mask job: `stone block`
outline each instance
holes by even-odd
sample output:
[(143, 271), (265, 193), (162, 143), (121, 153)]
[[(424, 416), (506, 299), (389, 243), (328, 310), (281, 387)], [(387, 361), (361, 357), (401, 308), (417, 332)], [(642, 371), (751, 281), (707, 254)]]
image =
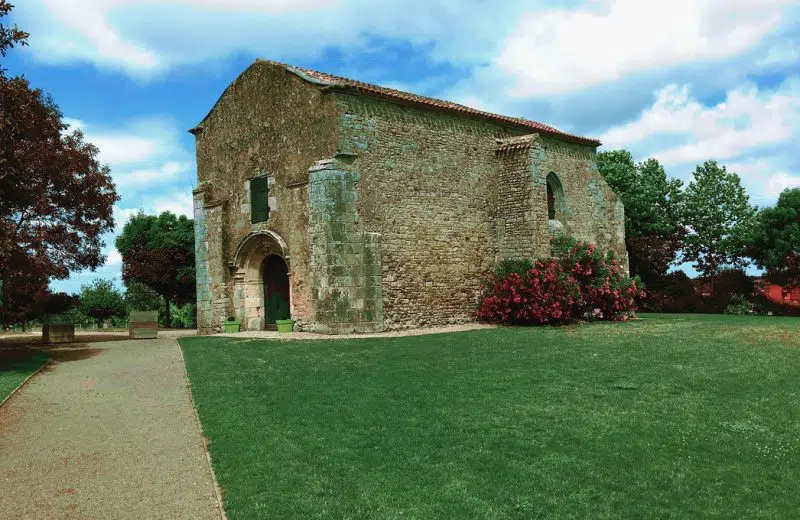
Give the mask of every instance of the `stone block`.
[(42, 343), (49, 344), (72, 343), (75, 341), (75, 327), (73, 323), (44, 323), (42, 327)]
[(129, 338), (134, 339), (152, 339), (158, 337), (158, 311), (135, 311), (130, 313), (128, 318)]

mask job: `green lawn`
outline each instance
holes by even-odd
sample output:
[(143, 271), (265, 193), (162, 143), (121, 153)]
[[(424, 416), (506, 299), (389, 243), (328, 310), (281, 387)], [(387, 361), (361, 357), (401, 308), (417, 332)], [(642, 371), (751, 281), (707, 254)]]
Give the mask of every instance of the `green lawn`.
[(230, 519), (276, 518), (363, 519), (726, 518), (798, 518), (800, 495), (800, 319), (769, 317), (646, 315), (636, 322), (548, 328), (504, 329), (402, 338), (290, 342), (195, 337), (181, 339), (194, 395)]
[(45, 352), (14, 347), (5, 347), (0, 343), (0, 403), (12, 392), (29, 376), (34, 372), (49, 358)]

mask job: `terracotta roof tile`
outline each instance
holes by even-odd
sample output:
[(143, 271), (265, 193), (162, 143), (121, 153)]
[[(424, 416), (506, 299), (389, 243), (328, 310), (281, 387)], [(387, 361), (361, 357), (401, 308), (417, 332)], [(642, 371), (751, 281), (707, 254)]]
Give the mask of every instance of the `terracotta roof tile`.
[(358, 92), (416, 105), (442, 109), (448, 111), (479, 117), (497, 122), (533, 130), (538, 133), (577, 143), (597, 146), (601, 144), (599, 140), (566, 133), (546, 124), (521, 118), (510, 117), (479, 110), (448, 101), (427, 97), (329, 74), (318, 71), (296, 67), (273, 61), (263, 60), (267, 63), (283, 67), (308, 81), (329, 87)]

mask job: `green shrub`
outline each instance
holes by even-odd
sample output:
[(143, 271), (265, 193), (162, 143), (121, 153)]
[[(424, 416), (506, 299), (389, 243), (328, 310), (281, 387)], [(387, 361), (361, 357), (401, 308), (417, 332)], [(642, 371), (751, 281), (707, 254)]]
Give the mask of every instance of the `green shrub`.
[(755, 304), (746, 297), (739, 294), (734, 294), (730, 299), (725, 311), (726, 314), (741, 315), (761, 314), (761, 311), (756, 304)]
[(522, 276), (533, 268), (533, 263), (529, 260), (501, 260), (494, 269), (494, 276), (497, 278), (505, 278), (514, 273), (518, 274)]
[(179, 329), (177, 328), (190, 329), (196, 327), (196, 305), (192, 303), (188, 303), (180, 306), (171, 303), (171, 322), (168, 327)]

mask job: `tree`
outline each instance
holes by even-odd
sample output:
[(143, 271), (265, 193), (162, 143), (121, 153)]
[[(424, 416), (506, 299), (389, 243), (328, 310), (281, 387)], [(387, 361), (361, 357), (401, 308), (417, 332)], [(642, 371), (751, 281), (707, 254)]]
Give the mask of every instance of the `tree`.
[(759, 214), (748, 238), (748, 256), (754, 259), (759, 267), (766, 270), (768, 279), (777, 284), (790, 287), (800, 287), (800, 188), (783, 190), (775, 206), (762, 209)]
[(714, 161), (707, 161), (702, 165), (696, 167), (693, 179), (686, 188), (683, 209), (684, 222), (689, 228), (689, 232), (684, 241), (683, 260), (694, 262), (694, 268), (711, 279), (712, 289), (714, 276), (722, 269), (728, 267), (743, 267), (747, 265), (745, 246), (747, 234), (756, 213), (756, 208), (750, 205), (748, 196), (737, 174), (728, 171)]
[[(0, 56), (5, 57), (9, 49), (13, 48), (17, 44), (23, 46), (27, 46), (27, 39), (30, 35), (22, 31), (17, 26), (9, 27), (0, 24)], [(0, 0), (0, 18), (9, 14), (14, 7), (5, 0)], [(4, 73), (4, 69), (0, 68), (0, 74)]]
[(163, 212), (158, 216), (145, 214), (140, 212), (126, 223), (121, 234), (116, 241), (116, 246), (123, 258), (122, 274), (124, 282), (138, 281), (148, 286), (164, 298), (166, 306), (166, 323), (171, 324), (170, 303), (181, 304), (194, 302), (196, 293), (195, 278), (194, 231), (193, 221), (184, 216), (179, 217), (169, 212)]
[(126, 283), (125, 301), (128, 312), (139, 311), (157, 311), (161, 309), (163, 305), (163, 301), (160, 295), (152, 289), (143, 283), (136, 281), (130, 281)]
[(56, 315), (65, 313), (71, 308), (80, 304), (79, 296), (75, 295), (72, 295), (62, 292), (53, 293), (48, 290), (46, 294), (40, 303), (41, 311), (44, 314)]
[[(0, 67), (0, 285), (3, 291), (2, 322), (8, 326), (14, 314), (25, 313), (25, 304), (30, 294), (44, 289), (49, 278), (63, 279), (76, 270), (96, 268), (104, 263), (102, 234), (113, 229), (112, 207), (118, 198), (107, 166), (101, 165), (97, 159), (98, 149), (85, 141), (80, 131), (69, 131), (56, 104), (40, 90), (32, 88), (24, 77), (7, 77), (5, 70)], [(0, 25), (0, 56), (16, 44), (25, 45), (26, 34), (15, 27), (11, 28)], [(0, 0), (0, 18), (7, 15), (13, 7), (4, 0)], [(24, 289), (24, 283), (35, 283)]]
[(646, 284), (665, 275), (681, 247), (684, 232), (680, 222), (682, 195), (682, 181), (675, 179), (668, 179), (665, 170), (657, 160), (652, 159), (636, 164), (630, 152), (623, 149), (597, 153), (598, 170), (618, 195), (625, 206), (626, 247), (629, 254), (629, 264), (632, 275), (639, 275)]
[(48, 289), (47, 278), (40, 273), (29, 271), (21, 271), (15, 276), (0, 280), (1, 291), (0, 296), (0, 303), (2, 309), (3, 329), (9, 328), (15, 324), (23, 323), (37, 317), (40, 313), (40, 302), (46, 297)]
[(125, 315), (125, 303), (121, 292), (115, 288), (111, 281), (100, 279), (95, 279), (91, 284), (81, 286), (80, 305), (82, 311), (87, 315), (96, 320), (99, 324), (108, 319), (115, 317), (121, 317)]

